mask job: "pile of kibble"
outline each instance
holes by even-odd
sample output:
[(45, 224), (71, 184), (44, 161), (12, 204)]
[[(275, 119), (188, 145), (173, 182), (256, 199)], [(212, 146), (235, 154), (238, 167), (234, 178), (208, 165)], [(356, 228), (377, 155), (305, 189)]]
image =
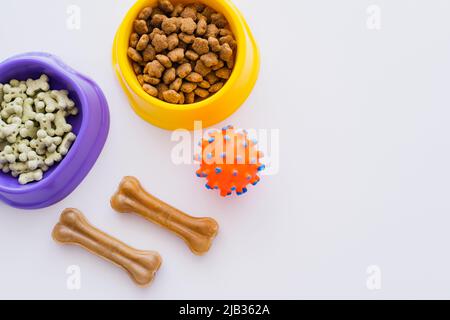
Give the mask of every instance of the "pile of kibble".
[(68, 117), (78, 115), (78, 109), (75, 104), (70, 98), (68, 90), (52, 90), (49, 83), (50, 79), (45, 73), (38, 79), (29, 79), (25, 81), (21, 81), (14, 79), (4, 84), (0, 84), (0, 170), (4, 173), (10, 173), (14, 177), (18, 177), (19, 184), (25, 184), (36, 181), (40, 181), (43, 177), (43, 173), (59, 162), (66, 156), (77, 136), (72, 132), (72, 126), (66, 121)]
[(139, 82), (148, 94), (170, 103), (177, 104), (188, 104), (200, 101), (219, 91), (230, 77), (235, 61), (237, 45), (235, 39), (223, 14), (217, 12), (201, 3), (194, 3), (186, 5), (180, 4), (174, 5), (168, 0), (159, 0), (157, 8), (147, 7), (142, 10), (134, 22), (134, 31), (131, 35), (128, 55), (131, 60)]

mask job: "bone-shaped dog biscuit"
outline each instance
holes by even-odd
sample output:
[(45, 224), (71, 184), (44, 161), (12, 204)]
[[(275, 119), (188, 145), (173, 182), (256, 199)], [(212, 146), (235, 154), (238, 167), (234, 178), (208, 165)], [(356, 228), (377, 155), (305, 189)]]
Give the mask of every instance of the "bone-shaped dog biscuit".
[(52, 98), (51, 93), (47, 92), (42, 92), (37, 95), (38, 102), (39, 101), (43, 101), (45, 104), (45, 110), (47, 113), (51, 113), (55, 112), (58, 108), (58, 104), (57, 101)]
[(68, 152), (71, 146), (75, 140), (76, 139), (76, 135), (71, 132), (70, 132), (66, 134), (62, 140), (57, 150), (63, 156), (65, 156)]
[(38, 80), (28, 79), (26, 82), (27, 89), (26, 91), (27, 95), (32, 96), (33, 96), (39, 91), (47, 91), (50, 89), (49, 82), (48, 84), (49, 79), (47, 75), (43, 74), (43, 76), (42, 74)]
[(24, 122), (28, 121), (36, 119), (35, 118), (36, 114), (33, 109), (34, 100), (30, 98), (26, 98), (23, 104), (23, 110), (22, 121)]
[(37, 169), (37, 170), (25, 173), (20, 174), (19, 178), (18, 180), (21, 185), (24, 185), (30, 182), (34, 181), (38, 181), (42, 180), (43, 176), (43, 172), (41, 169)]
[(58, 110), (58, 111), (55, 115), (54, 126), (55, 124), (55, 134), (58, 136), (63, 136), (64, 134), (72, 131), (72, 125), (68, 124), (66, 120), (66, 112), (63, 110)]
[(17, 97), (19, 98), (16, 98), (12, 101), (7, 103), (2, 109), (0, 113), (1, 117), (6, 120), (7, 119), (11, 116), (13, 115), (17, 115), (21, 117), (23, 113), (23, 107), (24, 101), (21, 97)]
[(24, 138), (32, 138), (37, 134), (38, 128), (36, 127), (35, 126), (33, 121), (29, 120), (28, 120), (24, 122), (23, 126), (20, 130), (19, 132), (21, 137)]
[(10, 83), (3, 86), (3, 91), (4, 95), (3, 97), (4, 101), (8, 103), (20, 97), (21, 99), (25, 99), (26, 97), (25, 92), (27, 88), (24, 82), (12, 81)]
[(125, 177), (122, 181), (118, 190), (111, 200), (111, 206), (117, 211), (123, 213), (135, 213), (173, 232), (183, 239), (194, 254), (200, 255), (204, 254), (209, 250), (213, 240), (217, 234), (219, 226), (215, 220), (211, 218), (196, 218), (188, 215), (174, 208), (146, 192), (142, 187), (139, 181), (133, 177)]
[(71, 100), (68, 95), (69, 94), (67, 90), (55, 90), (51, 91), (50, 96), (57, 101), (58, 105), (59, 108), (64, 110), (67, 109), (72, 109), (75, 105), (74, 101)]
[(149, 285), (152, 281), (162, 262), (160, 255), (152, 251), (145, 251), (137, 250), (93, 227), (87, 220), (81, 212), (76, 209), (65, 209), (61, 215), (59, 223), (54, 227), (52, 235), (54, 240), (60, 243), (78, 245), (95, 254), (121, 267), (127, 271), (135, 283), (141, 286)]

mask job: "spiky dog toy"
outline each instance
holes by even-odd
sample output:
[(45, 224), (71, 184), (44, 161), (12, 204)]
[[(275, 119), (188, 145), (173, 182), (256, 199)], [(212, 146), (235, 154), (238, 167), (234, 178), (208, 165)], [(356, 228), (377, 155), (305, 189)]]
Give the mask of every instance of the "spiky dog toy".
[(261, 180), (257, 173), (261, 171), (266, 167), (259, 161), (263, 156), (262, 152), (257, 150), (257, 141), (248, 139), (248, 134), (245, 130), (239, 131), (235, 130), (233, 126), (228, 126), (219, 131), (210, 131), (207, 138), (200, 141), (201, 149), (201, 155), (196, 155), (195, 159), (200, 162), (200, 169), (196, 172), (198, 177), (207, 178), (206, 188), (213, 190), (218, 189), (223, 197), (231, 195), (235, 191), (237, 195), (241, 195), (247, 192), (247, 188), (248, 184), (256, 185)]

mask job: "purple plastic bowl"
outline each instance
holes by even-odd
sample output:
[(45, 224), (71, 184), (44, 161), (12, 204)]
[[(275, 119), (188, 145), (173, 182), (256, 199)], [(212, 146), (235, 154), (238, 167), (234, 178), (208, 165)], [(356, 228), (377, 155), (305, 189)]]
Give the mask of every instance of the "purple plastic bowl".
[(55, 56), (44, 53), (28, 53), (12, 57), (0, 63), (0, 83), (5, 83), (12, 79), (25, 80), (29, 78), (37, 79), (41, 74), (47, 74), (50, 79), (50, 84), (52, 89), (60, 90), (64, 89), (69, 91), (69, 96), (76, 104), (80, 112), (77, 116), (68, 118), (68, 122), (73, 126), (73, 131), (78, 137), (69, 152), (62, 161), (45, 173), (43, 180), (25, 185), (20, 185), (17, 179), (0, 171), (0, 199), (11, 206), (23, 209), (35, 209), (47, 207), (65, 198), (80, 184), (95, 163), (105, 143), (109, 129), (109, 111), (106, 99), (98, 85), (88, 78), (80, 74), (66, 65)]

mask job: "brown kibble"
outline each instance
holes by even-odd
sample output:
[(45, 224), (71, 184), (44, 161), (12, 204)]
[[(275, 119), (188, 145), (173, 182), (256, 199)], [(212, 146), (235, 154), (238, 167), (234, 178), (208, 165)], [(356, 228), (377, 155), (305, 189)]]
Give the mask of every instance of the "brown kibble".
[(172, 67), (172, 63), (170, 59), (165, 55), (160, 54), (156, 56), (156, 59), (166, 68), (170, 68)]
[(184, 78), (191, 73), (192, 69), (192, 67), (189, 63), (185, 63), (181, 65), (177, 68), (177, 74), (180, 78)]
[(231, 75), (235, 63), (237, 43), (224, 15), (200, 2), (185, 5), (186, 0), (174, 5), (171, 0), (158, 0), (156, 8), (148, 7), (142, 9), (134, 23), (132, 32), (129, 41), (128, 55), (132, 64), (132, 68), (140, 84), (147, 93), (169, 103), (180, 104), (188, 104), (202, 101), (222, 88)]
[(178, 78), (174, 80), (170, 85), (170, 89), (177, 91), (179, 91), (181, 87), (183, 82), (181, 78)]
[(217, 92), (223, 87), (224, 83), (222, 82), (218, 82), (214, 84), (209, 88), (209, 92), (211, 93), (215, 93)]
[(141, 65), (135, 62), (133, 62), (132, 67), (133, 65), (133, 69), (135, 73), (136, 74), (140, 74), (142, 73), (142, 69)]
[(173, 17), (164, 20), (161, 25), (162, 30), (168, 35), (169, 35), (177, 31), (178, 29), (177, 18), (173, 18)]
[(135, 20), (134, 25), (134, 29), (137, 34), (141, 35), (149, 32), (147, 24), (145, 20)]
[(204, 64), (207, 67), (212, 67), (218, 64), (219, 62), (219, 60), (217, 54), (211, 52), (201, 56), (200, 59)]
[(196, 84), (189, 82), (184, 82), (181, 87), (180, 90), (185, 93), (190, 93), (194, 91), (197, 87), (197, 84)]
[(193, 19), (191, 18), (184, 18), (186, 19), (182, 19), (181, 26), (181, 28), (180, 28), (183, 33), (189, 34), (193, 34), (195, 31), (197, 27), (197, 25)]
[(130, 37), (130, 39), (129, 43), (130, 47), (135, 48), (136, 48), (137, 44), (139, 40), (139, 35), (136, 33), (132, 33)]
[(168, 45), (168, 50), (172, 50), (176, 48), (179, 44), (178, 34), (174, 33), (167, 37)]
[(229, 61), (227, 61), (227, 66), (231, 71), (234, 67), (235, 61), (235, 59), (232, 59)]
[(167, 36), (165, 35), (156, 34), (153, 39), (152, 44), (155, 49), (156, 52), (161, 52), (168, 48), (168, 43)]
[(236, 47), (236, 42), (233, 37), (234, 36), (229, 35), (227, 36), (221, 37), (219, 40), (221, 45), (228, 43), (231, 49), (232, 47), (233, 51)]
[(164, 100), (163, 93), (168, 90), (169, 90), (169, 87), (163, 83), (161, 83), (157, 85), (158, 93), (158, 99), (163, 100)]
[(185, 102), (185, 96), (183, 92), (179, 92), (180, 96), (179, 104), (184, 104)]
[(184, 18), (191, 18), (194, 22), (197, 18), (197, 11), (194, 6), (188, 5), (190, 6), (185, 7), (185, 9), (181, 12), (180, 16)]
[(196, 95), (202, 98), (204, 98), (208, 97), (210, 93), (208, 92), (210, 91), (200, 88), (196, 88), (198, 89), (194, 89), (196, 90), (194, 91)]
[(219, 38), (221, 44), (227, 43), (230, 44), (234, 39), (232, 35), (225, 35), (227, 36), (223, 36)]
[(178, 17), (184, 9), (184, 5), (180, 3), (180, 4), (175, 5), (174, 9), (171, 14), (172, 17)]
[(227, 26), (228, 24), (228, 22), (224, 15), (220, 13), (215, 13), (211, 15), (211, 20), (212, 24), (216, 25), (219, 28), (223, 28)]
[(162, 81), (158, 78), (152, 77), (148, 76), (150, 75), (144, 74), (143, 78), (144, 82), (148, 83), (152, 85), (157, 85)]
[(194, 35), (189, 35), (184, 33), (180, 33), (178, 36), (181, 41), (187, 44), (191, 44), (194, 41), (195, 37)]
[(198, 60), (199, 56), (197, 53), (191, 50), (187, 50), (185, 54), (186, 58), (187, 58), (192, 61), (194, 61)]
[(202, 75), (202, 76), (206, 76), (207, 74), (211, 72), (211, 68), (209, 68), (200, 60), (198, 60), (194, 69), (195, 71), (196, 72)]
[(137, 75), (137, 79), (141, 86), (145, 83), (143, 75), (139, 74), (141, 75)]
[(190, 73), (187, 77), (186, 75), (186, 80), (190, 81), (191, 82), (198, 83), (203, 81), (203, 77), (199, 73), (194, 72)]
[(153, 86), (149, 84), (145, 83), (142, 87), (143, 87), (144, 91), (150, 95), (156, 97), (158, 94), (158, 89)]
[(197, 37), (194, 41), (192, 45), (192, 49), (198, 54), (201, 55), (205, 54), (209, 52), (209, 48), (208, 41), (205, 39)]
[(221, 59), (226, 62), (230, 61), (233, 57), (233, 51), (229, 45), (230, 44), (226, 43), (222, 45), (220, 51), (220, 59)]
[(151, 20), (150, 22), (151, 26), (156, 27), (160, 27), (165, 20), (168, 19), (167, 16), (166, 16), (162, 14), (157, 14), (153, 15)]
[(219, 52), (221, 50), (221, 46), (219, 41), (218, 39), (213, 37), (209, 37), (208, 40), (209, 47), (210, 47), (213, 52)]
[(164, 31), (163, 31), (158, 28), (153, 28), (152, 32), (150, 34), (150, 40), (153, 41), (154, 37), (157, 35), (163, 35), (165, 34)]
[(140, 53), (135, 49), (131, 47), (129, 47), (127, 53), (129, 58), (135, 62), (139, 63), (143, 62), (143, 59)]
[(224, 67), (225, 65), (225, 63), (221, 60), (219, 60), (217, 64), (212, 67), (212, 70), (215, 71), (216, 71)]
[(229, 79), (231, 72), (231, 70), (227, 68), (222, 68), (216, 71), (217, 78), (218, 77), (222, 79)]
[(206, 80), (212, 85), (219, 81), (219, 79), (215, 74), (214, 72), (211, 72), (205, 76)]
[(212, 86), (211, 85), (208, 81), (204, 80), (198, 84), (199, 87), (204, 89), (208, 89)]
[(160, 8), (156, 7), (154, 8), (153, 9), (151, 15), (150, 19), (151, 18), (153, 18), (153, 16), (159, 14), (159, 15), (163, 15), (164, 13)]
[(138, 19), (142, 20), (146, 20), (150, 18), (153, 10), (152, 7), (144, 7), (146, 8), (142, 9), (138, 16)]
[(179, 93), (174, 90), (168, 90), (164, 92), (163, 93), (163, 97), (165, 101), (169, 103), (178, 104), (181, 98)]
[(174, 7), (170, 1), (168, 0), (159, 0), (158, 3), (159, 8), (166, 13), (172, 13), (174, 9)]
[(207, 6), (202, 3), (198, 2), (191, 5), (195, 8), (195, 10), (198, 12), (202, 12), (205, 8)]
[(179, 62), (183, 59), (185, 54), (184, 53), (184, 49), (182, 48), (177, 48), (171, 51), (167, 54), (170, 60), (175, 63), (175, 62)]
[(175, 68), (171, 68), (167, 70), (166, 70), (163, 76), (163, 82), (167, 85), (168, 85), (174, 81), (176, 77), (176, 70)]
[(146, 49), (143, 52), (143, 58), (144, 62), (146, 62), (153, 61), (156, 57), (156, 52), (153, 46), (152, 45), (148, 45)]
[(217, 38), (218, 32), (219, 34), (219, 30), (216, 25), (212, 24), (210, 24), (207, 26), (206, 35), (205, 33), (206, 38), (212, 37)]
[(153, 61), (148, 63), (145, 68), (144, 72), (148, 74), (151, 77), (161, 78), (162, 74), (163, 73), (165, 69), (163, 65), (157, 60), (155, 60)]
[(136, 49), (139, 51), (143, 51), (147, 46), (150, 40), (148, 34), (143, 34), (140, 38), (136, 46)]
[(207, 29), (207, 22), (206, 17), (199, 19), (197, 25), (196, 33), (197, 35), (202, 36), (206, 33)]
[(187, 104), (191, 104), (195, 102), (195, 93), (193, 92), (189, 93), (186, 93), (185, 96), (185, 103)]
[(222, 28), (219, 33), (221, 37), (230, 35), (232, 36), (233, 35), (232, 31), (226, 28)]
[(212, 8), (208, 7), (207, 7), (202, 11), (202, 15), (204, 15), (208, 20), (208, 22), (211, 22), (211, 18), (212, 14), (216, 13)]
[(207, 18), (203, 15), (201, 13), (197, 12), (197, 23), (201, 20), (205, 20), (207, 23)]

